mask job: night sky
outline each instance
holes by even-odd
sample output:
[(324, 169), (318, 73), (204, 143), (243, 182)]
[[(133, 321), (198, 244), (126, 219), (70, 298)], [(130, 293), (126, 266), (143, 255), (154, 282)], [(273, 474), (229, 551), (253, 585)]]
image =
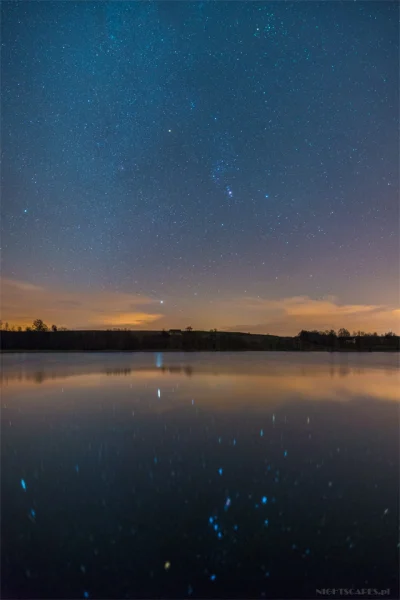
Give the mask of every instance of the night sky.
[(376, 331), (398, 330), (399, 173), (398, 169), (399, 11), (398, 2), (2, 2), (2, 318), (20, 326), (39, 318), (72, 328), (126, 327), (148, 329), (179, 327), (209, 328), (295, 334), (302, 328), (358, 328)]

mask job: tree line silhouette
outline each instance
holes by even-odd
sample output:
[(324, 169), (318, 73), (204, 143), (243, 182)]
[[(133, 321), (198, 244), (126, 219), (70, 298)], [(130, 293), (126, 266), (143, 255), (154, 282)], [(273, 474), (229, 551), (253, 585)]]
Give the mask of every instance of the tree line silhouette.
[(67, 331), (67, 327), (58, 327), (54, 324), (50, 326), (46, 325), (41, 319), (37, 319), (33, 321), (32, 326), (28, 326), (24, 329), (20, 326), (17, 327), (13, 325), (11, 327), (8, 322), (2, 323), (4, 322), (0, 321), (0, 331), (5, 331), (20, 332), (24, 331), (29, 332), (33, 331), (38, 332), (45, 332), (50, 331), (54, 332), (61, 331)]
[(175, 329), (159, 331), (133, 331), (126, 329), (98, 330), (68, 330), (64, 327), (48, 326), (41, 319), (37, 319), (23, 331), (21, 327), (10, 327), (8, 323), (0, 323), (2, 351), (175, 351), (238, 351), (242, 350), (311, 351), (395, 351), (400, 349), (400, 337), (390, 331), (382, 335), (357, 331), (352, 334), (346, 329), (319, 331), (303, 330), (295, 337), (233, 332), (221, 332), (216, 329), (208, 331), (195, 331), (190, 325), (184, 330)]
[(337, 333), (333, 330), (320, 331), (316, 330), (310, 331), (302, 330), (298, 335), (301, 350), (316, 350), (320, 349), (339, 350), (375, 351), (386, 350), (399, 350), (399, 337), (391, 331), (380, 335), (376, 332), (371, 333), (362, 331), (355, 331), (351, 334), (346, 328), (340, 328)]

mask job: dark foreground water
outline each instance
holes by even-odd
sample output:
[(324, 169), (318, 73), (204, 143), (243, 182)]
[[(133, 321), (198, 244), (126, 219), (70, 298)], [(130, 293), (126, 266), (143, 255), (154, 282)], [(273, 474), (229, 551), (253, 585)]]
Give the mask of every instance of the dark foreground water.
[(293, 354), (289, 353), (161, 354), (2, 355), (2, 548), (1, 557), (2, 598), (322, 598), (321, 590), (335, 588), (337, 595), (358, 595), (398, 597), (399, 518), (399, 407), (397, 355)]

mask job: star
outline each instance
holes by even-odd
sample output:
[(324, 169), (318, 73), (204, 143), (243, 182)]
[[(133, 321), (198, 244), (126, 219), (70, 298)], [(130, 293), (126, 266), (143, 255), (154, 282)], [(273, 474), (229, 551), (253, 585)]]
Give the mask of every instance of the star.
[[(4, 164), (2, 186), (2, 277), (46, 288), (48, 298), (55, 290), (74, 289), (79, 303), (88, 286), (105, 294), (135, 294), (139, 288), (151, 318), (143, 328), (185, 327), (183, 316), (209, 329), (245, 326), (263, 333), (297, 335), (296, 328), (335, 326), (338, 314), (350, 315), (344, 304), (360, 307), (356, 320), (366, 320), (364, 307), (398, 305), (396, 260), (381, 262), (397, 253), (398, 181), (396, 111), (392, 100), (396, 91), (398, 22), (395, 2), (335, 5), (335, 27), (331, 28), (331, 3), (321, 3), (321, 11), (311, 5), (308, 17), (297, 2), (290, 13), (286, 3), (239, 3), (227, 3), (222, 16), (219, 3), (177, 3), (174, 18), (153, 3), (99, 3), (93, 11), (87, 3), (54, 3), (51, 12), (41, 12), (41, 3), (4, 3), (3, 114)], [(304, 296), (316, 302), (315, 293), (337, 298), (337, 308), (321, 323), (306, 323), (312, 311), (304, 311), (302, 320), (286, 317), (269, 328), (267, 315), (271, 301), (287, 303)], [(54, 309), (54, 320), (71, 329), (88, 326), (88, 312), (81, 323), (79, 312), (60, 308)], [(244, 287), (251, 298), (262, 297), (265, 315), (249, 309), (241, 317), (238, 308)], [(19, 314), (36, 317), (28, 296), (18, 311), (7, 301), (9, 323)], [(163, 306), (158, 294), (168, 295), (168, 315), (155, 316), (150, 309), (151, 302)], [(97, 327), (113, 329), (115, 316), (107, 309)], [(392, 308), (376, 327), (396, 328)], [(203, 302), (189, 303), (201, 283)], [(186, 34), (176, 38), (177, 24), (184, 24)], [(121, 312), (129, 316), (133, 302), (127, 301)], [(22, 87), (31, 90), (28, 103), (23, 100)], [(380, 286), (370, 286), (371, 277), (380, 276)], [(47, 42), (36, 44), (28, 31), (33, 27), (36, 39)], [(206, 310), (210, 303), (215, 307), (215, 317)], [(17, 39), (20, 52), (13, 51)]]

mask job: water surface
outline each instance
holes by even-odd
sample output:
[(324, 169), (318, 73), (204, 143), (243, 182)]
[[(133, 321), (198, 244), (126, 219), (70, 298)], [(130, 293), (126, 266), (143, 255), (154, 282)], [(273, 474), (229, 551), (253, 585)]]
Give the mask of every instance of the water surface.
[(81, 354), (2, 355), (2, 598), (315, 598), (320, 588), (372, 588), (389, 591), (385, 597), (397, 597), (399, 471), (398, 418), (398, 356), (393, 354), (193, 353)]

